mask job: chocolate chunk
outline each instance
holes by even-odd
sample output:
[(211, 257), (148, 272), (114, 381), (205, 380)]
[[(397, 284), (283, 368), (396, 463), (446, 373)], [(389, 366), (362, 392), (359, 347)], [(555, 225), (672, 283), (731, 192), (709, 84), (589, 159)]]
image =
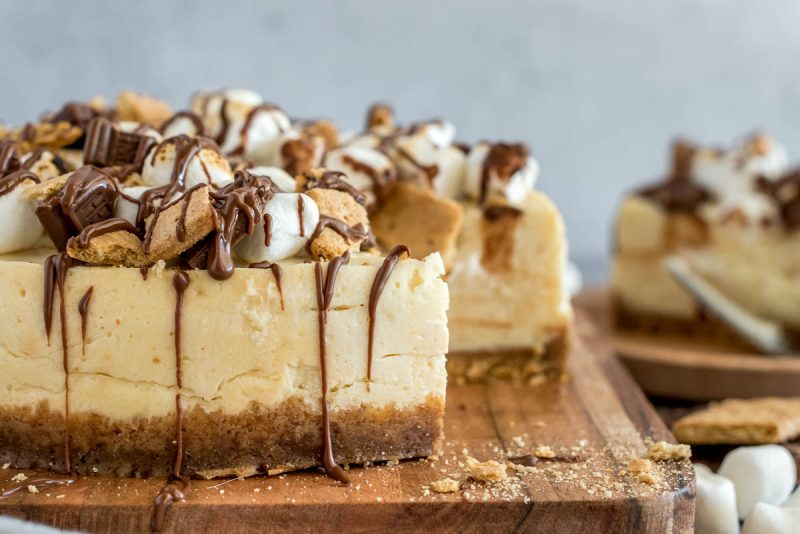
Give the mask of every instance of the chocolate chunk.
[(149, 136), (133, 133), (127, 133), (119, 130), (108, 120), (100, 116), (91, 121), (87, 130), (83, 156), (86, 164), (96, 165), (100, 167), (105, 167), (121, 165), (129, 165), (133, 167), (128, 171), (140, 171), (148, 151), (156, 144), (156, 140)]
[(66, 246), (70, 237), (78, 234), (69, 222), (62, 209), (59, 197), (54, 196), (50, 198), (40, 202), (35, 206), (35, 213), (46, 233), (58, 250), (62, 251), (66, 250)]

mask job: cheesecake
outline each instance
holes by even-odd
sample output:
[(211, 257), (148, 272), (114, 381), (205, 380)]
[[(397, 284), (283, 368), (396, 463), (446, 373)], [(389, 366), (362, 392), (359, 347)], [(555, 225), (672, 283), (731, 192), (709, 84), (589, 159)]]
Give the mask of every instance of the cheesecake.
[(725, 344), (732, 348), (776, 352), (791, 351), (800, 328), (800, 248), (800, 173), (790, 170), (785, 149), (765, 134), (751, 135), (729, 149), (708, 147), (681, 140), (673, 145), (672, 167), (664, 179), (631, 192), (621, 203), (615, 226), (612, 286), (617, 324), (624, 331), (674, 335)]
[[(174, 113), (163, 101), (125, 92), (111, 109), (94, 102), (69, 104), (39, 121), (5, 131), (0, 142), (0, 294), (3, 300), (0, 355), (0, 464), (83, 475), (168, 476), (170, 481), (154, 500), (161, 518), (167, 504), (182, 498), (190, 477), (243, 476), (318, 467), (337, 480), (347, 482), (346, 465), (430, 456), (442, 447), (446, 373), (448, 291), (443, 260), (436, 251), (416, 259), (402, 243), (380, 253), (371, 230), (369, 202), (343, 172), (324, 168), (316, 151), (336, 141), (329, 124), (320, 121), (290, 122), (282, 111), (244, 90), (195, 95), (190, 110)], [(210, 120), (214, 109), (225, 121)]]

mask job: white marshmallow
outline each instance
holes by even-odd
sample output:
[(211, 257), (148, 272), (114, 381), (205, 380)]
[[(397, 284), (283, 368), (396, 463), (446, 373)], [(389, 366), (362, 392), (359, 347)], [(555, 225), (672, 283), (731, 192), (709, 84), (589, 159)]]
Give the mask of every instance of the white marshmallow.
[(702, 464), (695, 464), (696, 482), (696, 493), (695, 530), (696, 534), (735, 534), (739, 532), (739, 525), (734, 485), (729, 479), (713, 473), (708, 467)]
[(782, 508), (761, 502), (757, 503), (745, 521), (742, 530), (742, 534), (800, 534), (800, 509), (792, 508)]
[(251, 107), (257, 106), (263, 103), (263, 98), (257, 93), (248, 89), (238, 88), (231, 88), (215, 91), (205, 91), (196, 93), (192, 95), (190, 107), (192, 111), (204, 120), (211, 116), (218, 116), (223, 103), (225, 100)]
[(764, 445), (751, 447), (740, 447), (730, 452), (724, 459), (717, 474), (730, 478), (736, 488), (737, 508), (740, 519), (744, 519), (758, 502), (777, 505), (784, 501), (790, 494), (796, 483), (796, 467), (794, 459), (787, 449), (778, 445)]
[(443, 120), (434, 120), (417, 124), (412, 127), (415, 135), (422, 135), (437, 148), (444, 148), (453, 144), (455, 136), (455, 127), (450, 123)]
[[(190, 159), (184, 178), (186, 189), (199, 184), (208, 184), (213, 188), (218, 188), (233, 181), (233, 174), (227, 161), (214, 151), (210, 149), (202, 149)], [(142, 172), (142, 181), (150, 188), (166, 185), (170, 183), (175, 163), (176, 148), (174, 143), (170, 143), (168, 138), (164, 144), (154, 147), (146, 158)], [(153, 162), (153, 151), (159, 149)]]
[[(114, 209), (114, 217), (121, 218), (135, 225), (139, 206), (137, 202), (132, 202), (121, 195), (117, 200)], [(133, 199), (139, 199), (143, 193), (149, 189), (147, 186), (134, 186), (132, 187), (124, 187), (121, 191), (124, 195)]]
[[(392, 152), (400, 177), (404, 180), (416, 182), (427, 187), (432, 185), (433, 189), (440, 195), (451, 198), (459, 198), (464, 188), (464, 179), (466, 158), (462, 151), (452, 145), (438, 145), (446, 136), (438, 134), (438, 139), (434, 141), (426, 130), (397, 140), (395, 148)], [(436, 172), (431, 182), (428, 173), (422, 168), (435, 168)]]
[(43, 229), (35, 214), (33, 205), (22, 196), (25, 189), (34, 182), (20, 184), (7, 194), (0, 196), (0, 214), (2, 214), (3, 222), (0, 226), (0, 255), (30, 248), (43, 236)]
[(797, 488), (792, 495), (781, 504), (781, 507), (788, 508), (800, 508), (800, 488)]
[(380, 136), (373, 133), (354, 133), (344, 133), (340, 134), (340, 142), (342, 146), (363, 146), (377, 149), (380, 146), (382, 138)]
[(381, 151), (365, 146), (352, 145), (339, 148), (329, 151), (325, 156), (324, 165), (327, 169), (345, 173), (347, 182), (365, 195), (365, 205), (370, 208), (376, 201), (375, 183), (371, 175), (352, 165), (349, 160), (351, 159), (365, 166), (372, 168), (377, 175), (382, 176), (387, 182), (396, 179), (396, 169), (389, 157)]
[(192, 137), (196, 137), (198, 134), (197, 128), (195, 124), (191, 119), (184, 116), (179, 116), (170, 122), (164, 130), (163, 135), (164, 138), (168, 138), (183, 134)]
[(156, 142), (160, 142), (165, 138), (157, 130), (148, 125), (144, 125), (141, 123), (133, 121), (121, 121), (115, 125), (121, 131), (127, 133), (131, 133), (135, 132), (152, 138), (156, 140)]
[[(287, 130), (283, 129), (284, 125), (280, 124), (281, 130), (277, 132), (277, 136), (271, 141), (263, 144), (258, 147), (249, 143), (250, 136), (248, 134), (248, 146), (255, 147), (248, 155), (247, 149), (245, 152), (247, 159), (266, 165), (283, 168), (287, 168), (288, 162), (284, 159), (282, 151), (284, 146), (287, 142), (296, 140), (301, 138), (302, 134), (299, 130), (291, 129)], [(325, 141), (320, 137), (313, 137), (310, 141), (314, 147), (314, 152), (312, 156), (311, 167), (320, 167), (325, 150)]]
[(777, 217), (777, 211), (773, 202), (765, 195), (754, 192), (739, 192), (720, 199), (720, 202), (708, 204), (703, 211), (703, 215), (710, 220), (724, 220), (732, 214), (736, 213), (741, 215), (748, 224), (760, 224), (766, 221), (774, 221)]
[[(277, 193), (266, 205), (264, 209), (264, 215), (270, 215), (271, 221), (270, 246), (265, 246), (265, 233), (263, 224), (256, 225), (253, 234), (244, 237), (236, 246), (235, 251), (237, 256), (246, 263), (255, 263), (263, 261), (276, 262), (296, 255), (301, 252), (316, 229), (320, 217), (318, 208), (314, 200), (305, 194), (295, 193)], [(299, 197), (303, 199), (303, 234), (301, 237), (299, 210)]]
[(296, 192), (296, 181), (291, 175), (281, 168), (268, 166), (258, 166), (247, 169), (250, 173), (259, 176), (266, 176), (283, 192)]
[[(519, 205), (530, 191), (534, 190), (539, 173), (539, 164), (534, 158), (530, 157), (525, 165), (505, 181), (498, 178), (495, 172), (490, 173), (486, 187), (487, 196), (498, 195), (504, 197), (511, 205)], [(491, 148), (488, 143), (479, 143), (472, 148), (467, 156), (465, 178), (465, 189), (468, 196), (477, 201), (480, 197), (483, 175), (484, 163)]]

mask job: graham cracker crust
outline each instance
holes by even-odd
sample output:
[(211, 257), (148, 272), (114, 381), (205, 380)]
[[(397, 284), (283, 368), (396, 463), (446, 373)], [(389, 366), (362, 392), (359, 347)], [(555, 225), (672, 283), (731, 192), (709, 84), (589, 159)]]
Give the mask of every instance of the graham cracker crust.
[[(314, 412), (298, 397), (289, 399), (276, 408), (267, 409), (252, 402), (246, 411), (233, 415), (217, 412), (209, 413), (198, 407), (184, 413), (184, 450), (183, 473), (190, 476), (206, 478), (229, 475), (243, 476), (259, 473), (271, 474), (321, 465), (322, 437), (321, 414)], [(176, 455), (175, 415), (119, 422), (94, 414), (73, 414), (70, 418), (71, 449), (70, 458), (76, 473), (84, 475), (107, 475), (121, 477), (165, 477), (170, 472)], [(362, 464), (368, 462), (424, 457), (440, 452), (443, 430), (444, 398), (429, 396), (424, 404), (402, 409), (392, 406), (377, 408), (366, 405), (353, 409), (331, 411), (331, 431), (335, 460), (341, 464)], [(0, 408), (0, 464), (10, 462), (14, 468), (63, 470), (64, 416), (50, 410), (45, 402), (34, 408)]]
[(484, 383), (499, 381), (533, 385), (549, 381), (561, 380), (565, 376), (565, 360), (570, 347), (570, 333), (568, 329), (551, 339), (540, 351), (530, 348), (503, 349), (492, 351), (459, 351), (449, 352), (447, 356), (447, 364), (448, 380), (456, 384), (473, 383)]

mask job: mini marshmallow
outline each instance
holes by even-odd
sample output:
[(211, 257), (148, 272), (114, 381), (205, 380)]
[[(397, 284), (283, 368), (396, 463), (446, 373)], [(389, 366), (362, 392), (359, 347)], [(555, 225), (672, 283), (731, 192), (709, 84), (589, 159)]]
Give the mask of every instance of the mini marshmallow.
[[(215, 151), (207, 148), (203, 148), (191, 158), (184, 177), (186, 190), (198, 184), (208, 184), (213, 188), (219, 188), (233, 181), (233, 175), (229, 163), (219, 154)], [(168, 138), (164, 143), (153, 148), (146, 158), (141, 175), (143, 183), (150, 188), (163, 186), (170, 183), (175, 163), (176, 147)], [(153, 155), (155, 150), (159, 151), (154, 159)]]
[(170, 121), (164, 128), (162, 125), (163, 131), (163, 137), (166, 138), (174, 137), (183, 134), (191, 137), (195, 137), (199, 134), (197, 126), (193, 120), (185, 116), (177, 116)]
[[(529, 157), (526, 164), (506, 180), (502, 180), (492, 171), (489, 176), (486, 186), (486, 196), (500, 196), (506, 199), (511, 205), (519, 205), (530, 191), (534, 190), (539, 173), (539, 164), (534, 158)], [(483, 177), (484, 163), (491, 149), (489, 143), (479, 143), (471, 149), (466, 161), (465, 188), (467, 195), (474, 200), (480, 199)]]
[(222, 143), (221, 148), (222, 153), (229, 154), (238, 149), (244, 143), (241, 156), (258, 164), (274, 164), (275, 151), (282, 134), (291, 128), (290, 120), (283, 111), (276, 107), (263, 108), (257, 107), (256, 108), (238, 105), (229, 105), (226, 109), (226, 115), (229, 125), (226, 136)]
[(800, 487), (795, 490), (793, 494), (781, 504), (781, 507), (786, 508), (796, 508), (800, 509)]
[(205, 120), (211, 115), (218, 116), (223, 103), (225, 100), (251, 107), (257, 106), (263, 103), (263, 98), (257, 93), (251, 90), (240, 88), (231, 88), (215, 91), (205, 91), (196, 93), (192, 96), (190, 106), (192, 111)]
[(749, 447), (740, 447), (730, 452), (724, 459), (717, 473), (728, 478), (735, 484), (739, 519), (744, 519), (758, 502), (777, 505), (784, 501), (790, 494), (796, 483), (796, 467), (794, 459), (787, 449), (779, 445), (764, 445)]
[(752, 511), (748, 516), (743, 525), (742, 534), (800, 534), (800, 509), (794, 508), (784, 508), (775, 506), (762, 502), (756, 504)]
[(114, 207), (114, 217), (124, 219), (135, 225), (139, 206), (138, 202), (133, 202), (126, 197), (133, 199), (139, 199), (143, 193), (149, 189), (147, 186), (135, 186), (131, 187), (126, 187), (121, 190), (122, 194), (117, 200)]
[(150, 137), (156, 140), (156, 142), (161, 142), (164, 138), (160, 132), (148, 125), (133, 121), (122, 121), (115, 124), (120, 131), (127, 133), (136, 133)]
[[(276, 262), (293, 256), (301, 252), (315, 231), (320, 217), (319, 210), (314, 200), (305, 194), (295, 193), (278, 193), (264, 206), (264, 216), (271, 218), (270, 246), (265, 245), (264, 224), (258, 224), (251, 235), (245, 236), (236, 246), (235, 251), (237, 256), (246, 263), (255, 263), (263, 261)], [(302, 233), (300, 226), (300, 198), (302, 198)]]
[(262, 166), (259, 166), (246, 169), (251, 173), (258, 176), (266, 176), (283, 192), (296, 192), (296, 180), (288, 173), (284, 170), (278, 167)]
[[(462, 151), (452, 145), (438, 145), (445, 138), (441, 134), (435, 143), (426, 130), (397, 140), (395, 148), (392, 152), (400, 177), (408, 181), (413, 181), (425, 186), (431, 186), (439, 195), (451, 198), (459, 198), (464, 188), (463, 184), (466, 158)], [(429, 169), (436, 174), (430, 175), (426, 169)]]
[[(329, 151), (325, 156), (324, 165), (328, 170), (343, 172), (346, 176), (346, 181), (354, 187), (365, 196), (365, 205), (368, 210), (376, 203), (377, 195), (375, 188), (375, 182), (371, 173), (363, 171), (362, 166), (371, 168), (373, 173), (382, 178), (385, 183), (392, 183), (396, 178), (396, 169), (389, 157), (381, 151), (365, 146), (352, 145), (343, 147)], [(353, 161), (357, 162), (354, 166)]]
[[(293, 129), (284, 129), (285, 124), (277, 122), (272, 123), (279, 127), (271, 141), (258, 145), (249, 142), (250, 137), (248, 134), (248, 144), (249, 148), (245, 150), (245, 155), (249, 155), (248, 159), (270, 166), (284, 168), (288, 168), (290, 162), (285, 158), (283, 150), (285, 144), (291, 141), (295, 141), (302, 138), (303, 134), (299, 130)], [(313, 153), (311, 157), (310, 168), (320, 167), (325, 150), (325, 140), (319, 137), (314, 137), (308, 141), (313, 144)]]
[(442, 120), (433, 120), (424, 122), (411, 126), (412, 135), (422, 135), (432, 144), (438, 148), (444, 148), (452, 145), (455, 137), (455, 127), (449, 122)]
[(695, 464), (696, 481), (695, 534), (735, 534), (739, 532), (739, 525), (737, 513), (736, 496), (733, 483), (725, 477), (715, 474), (706, 466), (702, 464)]
[(43, 236), (43, 229), (35, 214), (33, 204), (21, 196), (28, 185), (24, 183), (17, 186), (7, 194), (0, 196), (0, 212), (5, 220), (0, 227), (0, 255), (30, 248)]

